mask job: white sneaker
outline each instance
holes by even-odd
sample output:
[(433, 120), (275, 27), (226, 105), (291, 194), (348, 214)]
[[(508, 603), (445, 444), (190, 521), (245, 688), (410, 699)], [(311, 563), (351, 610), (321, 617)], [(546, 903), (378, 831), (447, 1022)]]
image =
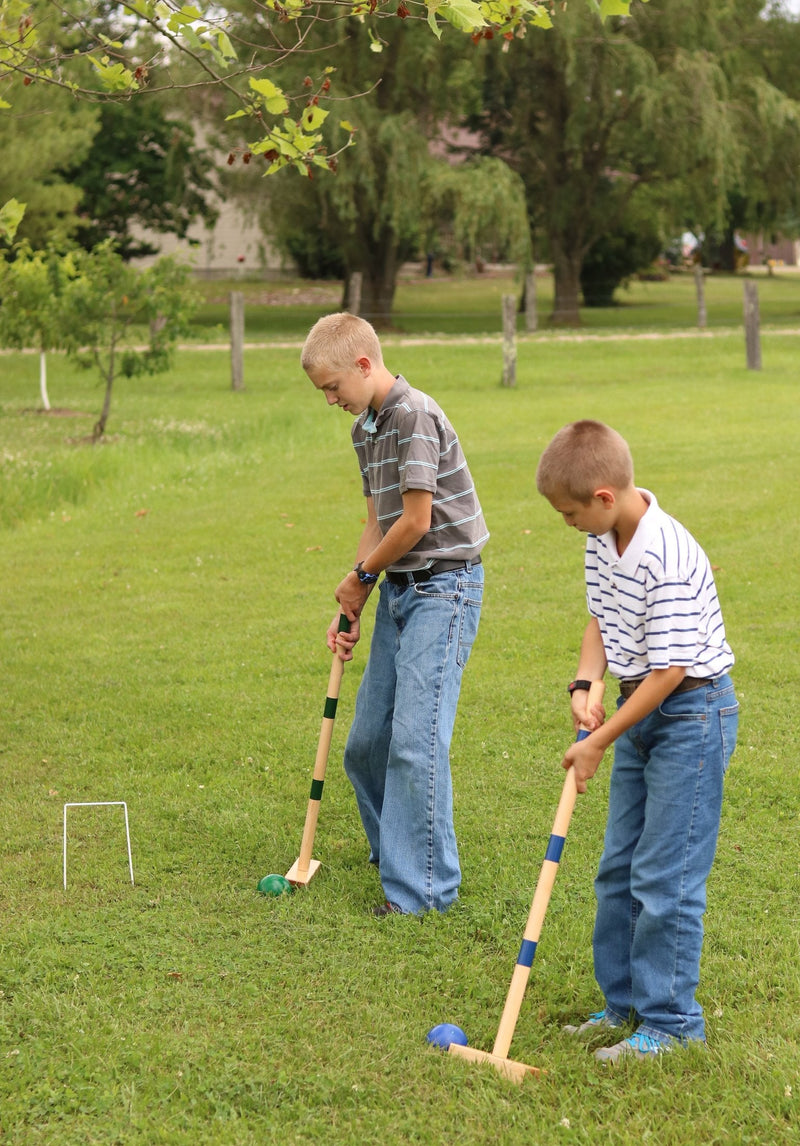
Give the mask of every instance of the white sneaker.
[(668, 1041), (661, 1040), (642, 1032), (635, 1032), (632, 1036), (610, 1047), (601, 1048), (594, 1052), (595, 1059), (605, 1064), (615, 1064), (624, 1058), (633, 1058), (640, 1061), (656, 1059), (659, 1055), (670, 1050), (670, 1045)]
[(561, 1029), (570, 1036), (586, 1037), (596, 1032), (620, 1027), (622, 1024), (612, 1017), (608, 1015), (605, 1010), (598, 1012), (592, 1013), (586, 1021), (579, 1025), (566, 1025)]

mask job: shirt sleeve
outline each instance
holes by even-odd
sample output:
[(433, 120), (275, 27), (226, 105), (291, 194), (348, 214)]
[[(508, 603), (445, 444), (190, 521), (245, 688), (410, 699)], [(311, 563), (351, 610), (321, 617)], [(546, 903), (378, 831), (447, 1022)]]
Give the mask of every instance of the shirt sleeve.
[(408, 413), (398, 424), (397, 459), (400, 495), (411, 489), (420, 489), (435, 493), (437, 488), (441, 447), (441, 439), (437, 421), (433, 415), (425, 411), (415, 410)]

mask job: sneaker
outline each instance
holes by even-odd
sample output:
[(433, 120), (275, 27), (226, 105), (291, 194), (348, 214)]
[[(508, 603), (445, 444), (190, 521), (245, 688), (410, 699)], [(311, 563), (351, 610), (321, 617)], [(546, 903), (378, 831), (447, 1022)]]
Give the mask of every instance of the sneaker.
[(620, 1022), (606, 1013), (605, 1009), (596, 1013), (592, 1013), (586, 1021), (579, 1025), (566, 1025), (561, 1029), (570, 1036), (586, 1037), (594, 1033), (609, 1029), (613, 1029), (623, 1026)]
[(395, 904), (387, 900), (384, 904), (379, 905), (373, 909), (372, 913), (375, 917), (380, 918), (395, 914), (404, 914), (404, 912)]
[(637, 1032), (622, 1041), (610, 1047), (601, 1048), (594, 1052), (594, 1057), (601, 1063), (614, 1065), (624, 1058), (633, 1058), (640, 1061), (655, 1059), (661, 1054), (670, 1050), (669, 1042), (649, 1035), (642, 1032)]

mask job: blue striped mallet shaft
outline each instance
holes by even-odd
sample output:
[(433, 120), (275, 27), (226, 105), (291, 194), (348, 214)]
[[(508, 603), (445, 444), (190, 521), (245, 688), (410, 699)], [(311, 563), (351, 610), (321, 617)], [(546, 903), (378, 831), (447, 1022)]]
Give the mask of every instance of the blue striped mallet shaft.
[[(539, 1069), (511, 1060), (507, 1057), (523, 1000), (546, 912), (549, 902), (577, 795), (574, 769), (570, 768), (567, 772), (544, 859), (540, 872), (518, 956), (495, 1041), (491, 1054), (453, 1043), (449, 1046), (449, 1052), (474, 1061), (489, 1062), (514, 1081), (521, 1082), (527, 1074), (540, 1074)], [(589, 691), (587, 703), (590, 707), (602, 701), (605, 688), (603, 681), (594, 681)], [(582, 728), (577, 735), (579, 740), (589, 735), (588, 730)]]
[[(335, 651), (330, 673), (307, 810), (299, 857), (286, 874), (286, 879), (295, 886), (305, 886), (319, 869), (320, 861), (311, 858), (325, 779), (326, 770), (343, 671), (344, 663), (339, 654)], [(349, 632), (350, 623), (343, 612), (339, 619), (338, 632)]]

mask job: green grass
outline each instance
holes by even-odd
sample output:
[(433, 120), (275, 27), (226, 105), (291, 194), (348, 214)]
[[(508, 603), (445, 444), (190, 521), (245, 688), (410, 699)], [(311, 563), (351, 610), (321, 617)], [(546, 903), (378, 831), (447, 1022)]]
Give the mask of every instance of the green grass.
[[(227, 336), (230, 289), (241, 290), (245, 296), (247, 341), (256, 342), (273, 339), (302, 338), (317, 318), (342, 306), (341, 282), (311, 283), (295, 280), (267, 283), (244, 280), (233, 282), (202, 282), (194, 284), (202, 300), (195, 322), (198, 338), (224, 340)], [(422, 274), (404, 273), (399, 280), (393, 314), (395, 329), (406, 334), (439, 333), (450, 335), (499, 334), (502, 325), (501, 312), (503, 294), (520, 292), (520, 282), (510, 273), (425, 278)], [(617, 292), (618, 305), (611, 308), (582, 308), (582, 325), (587, 331), (608, 332), (623, 330), (694, 331), (697, 327), (697, 303), (693, 275), (675, 272), (664, 282), (634, 281)], [(749, 275), (758, 283), (760, 316), (763, 326), (800, 328), (800, 274), (785, 270), (770, 276), (753, 270)], [(743, 283), (748, 275), (709, 274), (705, 287), (708, 330), (741, 327), (743, 319)], [(554, 291), (550, 274), (537, 276), (537, 301), (541, 332), (547, 332)], [(524, 324), (522, 315), (517, 322), (522, 332)]]
[[(363, 514), (347, 417), (327, 408), (299, 373), (296, 348), (248, 351), (245, 393), (232, 393), (225, 352), (184, 351), (169, 376), (119, 384), (105, 446), (84, 446), (102, 397), (91, 377), (54, 358), (49, 372), (52, 404), (79, 412), (70, 418), (35, 415), (36, 359), (19, 355), (0, 358), (0, 582), (3, 586), (3, 715), (0, 724), (0, 1139), (7, 1143), (247, 1146), (266, 1143), (620, 1143), (791, 1143), (800, 1139), (800, 964), (797, 957), (800, 800), (793, 701), (799, 688), (796, 555), (800, 551), (797, 338), (764, 333), (762, 373), (746, 372), (741, 334), (692, 341), (521, 341), (516, 390), (499, 389), (500, 351), (496, 345), (389, 344), (388, 363), (437, 396), (460, 430), (491, 528), (483, 625), (465, 680), (453, 751), (456, 816), (464, 873), (461, 902), (443, 918), (373, 920), (368, 910), (381, 896), (340, 759), (364, 651), (345, 672), (315, 850), (324, 865), (308, 889), (275, 901), (255, 893), (262, 874), (286, 871), (297, 856), (330, 661), (323, 644), (336, 582), (351, 561)], [(709, 1018), (709, 1050), (606, 1071), (560, 1034), (560, 1026), (598, 1005), (591, 969), (592, 879), (602, 838), (608, 767), (603, 768), (576, 810), (510, 1055), (549, 1072), (518, 1089), (494, 1071), (446, 1057), (425, 1045), (426, 1030), (444, 1019), (464, 1027), (473, 1046), (491, 1049), (561, 786), (560, 756), (570, 737), (565, 685), (573, 672), (583, 623), (581, 541), (534, 492), (538, 453), (559, 425), (578, 416), (601, 416), (630, 438), (639, 480), (696, 533), (716, 566), (742, 708), (739, 746), (729, 773), (718, 858), (711, 876), (700, 996)], [(128, 801), (136, 885), (130, 887), (120, 808), (70, 811), (69, 889), (62, 890), (62, 804), (90, 800)]]

